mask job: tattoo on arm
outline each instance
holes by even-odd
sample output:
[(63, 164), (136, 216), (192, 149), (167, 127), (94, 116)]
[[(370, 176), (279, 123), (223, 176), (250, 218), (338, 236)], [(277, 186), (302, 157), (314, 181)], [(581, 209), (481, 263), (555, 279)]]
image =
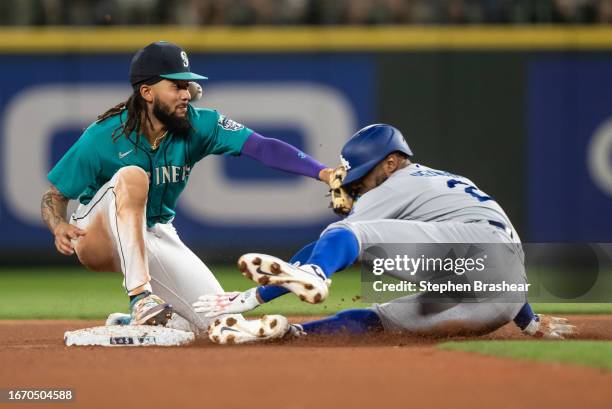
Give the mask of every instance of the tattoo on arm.
[(41, 202), (41, 212), (42, 218), (52, 232), (54, 232), (56, 227), (63, 222), (66, 222), (67, 207), (69, 199), (65, 197), (58, 191), (56, 187), (52, 186), (44, 193)]

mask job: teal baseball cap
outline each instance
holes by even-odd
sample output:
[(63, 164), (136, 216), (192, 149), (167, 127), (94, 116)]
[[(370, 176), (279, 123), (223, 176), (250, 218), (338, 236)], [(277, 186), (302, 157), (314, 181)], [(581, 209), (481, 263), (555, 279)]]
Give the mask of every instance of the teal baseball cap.
[(130, 69), (130, 81), (133, 87), (137, 87), (143, 84), (147, 84), (151, 85), (163, 79), (192, 81), (197, 80), (206, 80), (207, 77), (191, 72), (189, 60), (187, 54), (182, 48), (175, 44), (164, 41), (159, 41), (150, 44), (138, 51), (132, 59)]

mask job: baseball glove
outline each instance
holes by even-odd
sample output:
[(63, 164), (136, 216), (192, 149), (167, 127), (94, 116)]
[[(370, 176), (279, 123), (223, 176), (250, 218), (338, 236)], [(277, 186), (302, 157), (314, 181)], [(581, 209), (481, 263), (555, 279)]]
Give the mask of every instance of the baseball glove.
[(334, 169), (329, 179), (331, 201), (330, 206), (337, 215), (344, 216), (348, 215), (352, 210), (354, 199), (353, 195), (346, 189), (341, 186), (343, 181), (347, 174), (347, 171), (345, 167), (341, 165)]

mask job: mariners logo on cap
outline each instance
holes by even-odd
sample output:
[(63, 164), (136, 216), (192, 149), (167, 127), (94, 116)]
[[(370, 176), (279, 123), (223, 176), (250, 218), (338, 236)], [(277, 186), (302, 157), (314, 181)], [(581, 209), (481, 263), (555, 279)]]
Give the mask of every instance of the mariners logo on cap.
[(352, 169), (348, 161), (341, 155), (340, 154), (340, 159), (342, 166), (344, 166), (346, 170)]
[(189, 67), (189, 61), (187, 55), (188, 54), (184, 51), (180, 51), (182, 52), (180, 53), (182, 60), (184, 68), (185, 67)]

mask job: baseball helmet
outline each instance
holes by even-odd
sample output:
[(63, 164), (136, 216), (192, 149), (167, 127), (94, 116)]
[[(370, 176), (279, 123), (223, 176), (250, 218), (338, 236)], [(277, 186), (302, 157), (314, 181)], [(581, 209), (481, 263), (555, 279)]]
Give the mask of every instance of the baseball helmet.
[(363, 177), (388, 155), (394, 152), (401, 152), (409, 156), (413, 156), (412, 152), (400, 131), (394, 127), (386, 124), (374, 124), (365, 127), (354, 134), (344, 145), (341, 152), (341, 163), (347, 168), (347, 174), (342, 183), (343, 187)]

